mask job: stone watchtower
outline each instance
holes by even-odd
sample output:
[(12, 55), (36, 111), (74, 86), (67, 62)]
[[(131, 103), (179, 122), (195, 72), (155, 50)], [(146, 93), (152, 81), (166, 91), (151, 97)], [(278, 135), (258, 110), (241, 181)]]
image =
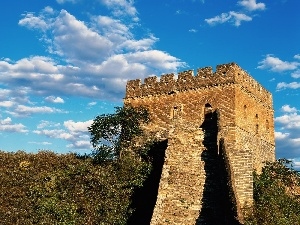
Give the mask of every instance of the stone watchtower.
[(151, 225), (176, 224), (194, 225), (199, 224), (236, 224), (243, 223), (244, 210), (253, 204), (253, 170), (260, 171), (265, 161), (275, 161), (274, 127), (272, 95), (235, 63), (218, 65), (214, 73), (211, 67), (199, 68), (195, 77), (192, 70), (179, 73), (176, 80), (173, 74), (162, 75), (159, 82), (156, 77), (147, 77), (142, 85), (140, 80), (128, 81), (124, 103), (136, 106), (142, 105), (148, 108), (152, 119), (150, 124), (144, 130), (154, 133), (161, 140), (167, 140), (163, 165), (157, 192), (156, 202), (152, 212)]

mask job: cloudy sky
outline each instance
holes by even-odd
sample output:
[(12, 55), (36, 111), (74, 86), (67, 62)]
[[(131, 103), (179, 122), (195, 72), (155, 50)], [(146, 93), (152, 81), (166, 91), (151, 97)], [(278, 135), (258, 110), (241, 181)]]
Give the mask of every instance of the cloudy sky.
[(236, 62), (272, 93), (274, 98), (277, 158), (282, 157), (293, 159), (300, 165), (300, 15), (300, 1), (292, 0), (235, 0), (231, 1), (209, 0), (89, 0), (49, 0), (45, 1), (31, 0), (22, 1), (14, 0), (2, 0), (0, 10), (0, 24), (1, 28), (0, 45), (0, 149), (10, 151), (22, 149), (35, 153), (40, 149), (50, 149), (56, 152), (66, 153), (71, 151), (81, 153), (91, 151), (87, 129), (96, 115), (113, 112), (114, 106), (122, 105), (126, 81), (130, 79), (143, 78), (151, 75), (175, 72), (231, 62)]

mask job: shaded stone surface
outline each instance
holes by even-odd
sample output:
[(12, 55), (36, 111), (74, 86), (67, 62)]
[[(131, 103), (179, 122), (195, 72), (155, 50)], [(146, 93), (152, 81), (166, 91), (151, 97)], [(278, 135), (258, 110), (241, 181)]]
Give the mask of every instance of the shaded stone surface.
[(153, 159), (152, 166), (152, 170), (146, 181), (144, 182), (143, 187), (136, 190), (134, 195), (132, 199), (132, 203), (131, 207), (135, 210), (130, 218), (129, 217), (128, 225), (135, 225), (139, 224), (141, 225), (145, 224), (150, 224), (150, 223), (155, 205), (157, 199), (159, 183), (161, 177), (162, 169), (164, 163), (165, 151), (167, 147), (167, 140), (155, 143), (151, 148), (149, 152), (149, 156)]

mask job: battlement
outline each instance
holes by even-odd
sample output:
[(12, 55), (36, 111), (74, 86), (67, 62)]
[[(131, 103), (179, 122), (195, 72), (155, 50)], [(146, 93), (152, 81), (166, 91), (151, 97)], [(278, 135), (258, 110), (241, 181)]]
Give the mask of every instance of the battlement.
[(201, 88), (205, 88), (222, 85), (233, 84), (240, 84), (242, 88), (260, 100), (260, 101), (265, 102), (269, 105), (272, 105), (272, 98), (271, 93), (266, 90), (245, 71), (241, 68), (235, 63), (230, 63), (226, 64), (217, 65), (215, 73), (211, 67), (198, 68), (197, 73), (195, 77), (193, 69), (177, 73), (179, 78), (175, 79), (175, 74), (166, 74), (161, 76), (159, 82), (156, 76), (150, 77), (144, 79), (144, 83), (142, 84), (140, 79), (133, 80), (127, 81), (126, 92), (126, 98), (130, 98), (154, 95), (170, 94), (176, 92), (180, 92), (188, 90)]

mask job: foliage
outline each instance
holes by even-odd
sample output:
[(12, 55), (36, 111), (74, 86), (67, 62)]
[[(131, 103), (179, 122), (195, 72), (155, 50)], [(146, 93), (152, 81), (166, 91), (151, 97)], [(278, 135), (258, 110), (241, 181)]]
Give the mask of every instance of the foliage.
[(143, 107), (133, 107), (129, 105), (122, 107), (116, 107), (116, 112), (113, 114), (105, 114), (97, 116), (94, 120), (92, 124), (88, 129), (91, 134), (91, 142), (95, 150), (93, 154), (95, 161), (100, 163), (114, 159), (119, 158), (121, 153), (122, 149), (128, 148), (133, 138), (137, 137), (142, 135), (143, 133), (141, 126), (144, 123), (148, 123), (150, 119), (148, 111)]
[(117, 163), (110, 163), (103, 165), (94, 164), (92, 158), (78, 159), (75, 154), (59, 155), (49, 152), (40, 152), (37, 154), (27, 154), (23, 152), (10, 153), (0, 152), (0, 220), (0, 224), (12, 225), (13, 224), (55, 224), (59, 225), (84, 224), (100, 224), (104, 225), (119, 224), (126, 224), (126, 221), (131, 211), (129, 207), (131, 200), (130, 198), (135, 188), (142, 185), (142, 183), (149, 171), (150, 167), (145, 163), (128, 155)]
[[(59, 155), (48, 151), (43, 151), (36, 154), (30, 154), (20, 151), (14, 153), (0, 152), (0, 224), (11, 225), (20, 224), (25, 225), (29, 224), (60, 225), (92, 225), (124, 225), (134, 209), (130, 209), (131, 197), (136, 189), (141, 186), (151, 170), (151, 165), (148, 160), (143, 160), (142, 154), (146, 154), (152, 143), (147, 142), (143, 145), (133, 147), (134, 151), (125, 151), (132, 146), (132, 139), (143, 135), (141, 125), (149, 121), (149, 116), (147, 110), (141, 107), (135, 108), (129, 106), (122, 108), (118, 108), (115, 114), (104, 115), (96, 117), (90, 129), (92, 137), (91, 141), (96, 149), (94, 154), (81, 156), (74, 154)], [(118, 157), (122, 151), (122, 158)]]
[(254, 206), (253, 213), (247, 218), (246, 225), (289, 225), (300, 224), (300, 178), (299, 174), (292, 169), (291, 162), (285, 159), (281, 159), (272, 163), (268, 162), (263, 169), (261, 174), (254, 173)]

